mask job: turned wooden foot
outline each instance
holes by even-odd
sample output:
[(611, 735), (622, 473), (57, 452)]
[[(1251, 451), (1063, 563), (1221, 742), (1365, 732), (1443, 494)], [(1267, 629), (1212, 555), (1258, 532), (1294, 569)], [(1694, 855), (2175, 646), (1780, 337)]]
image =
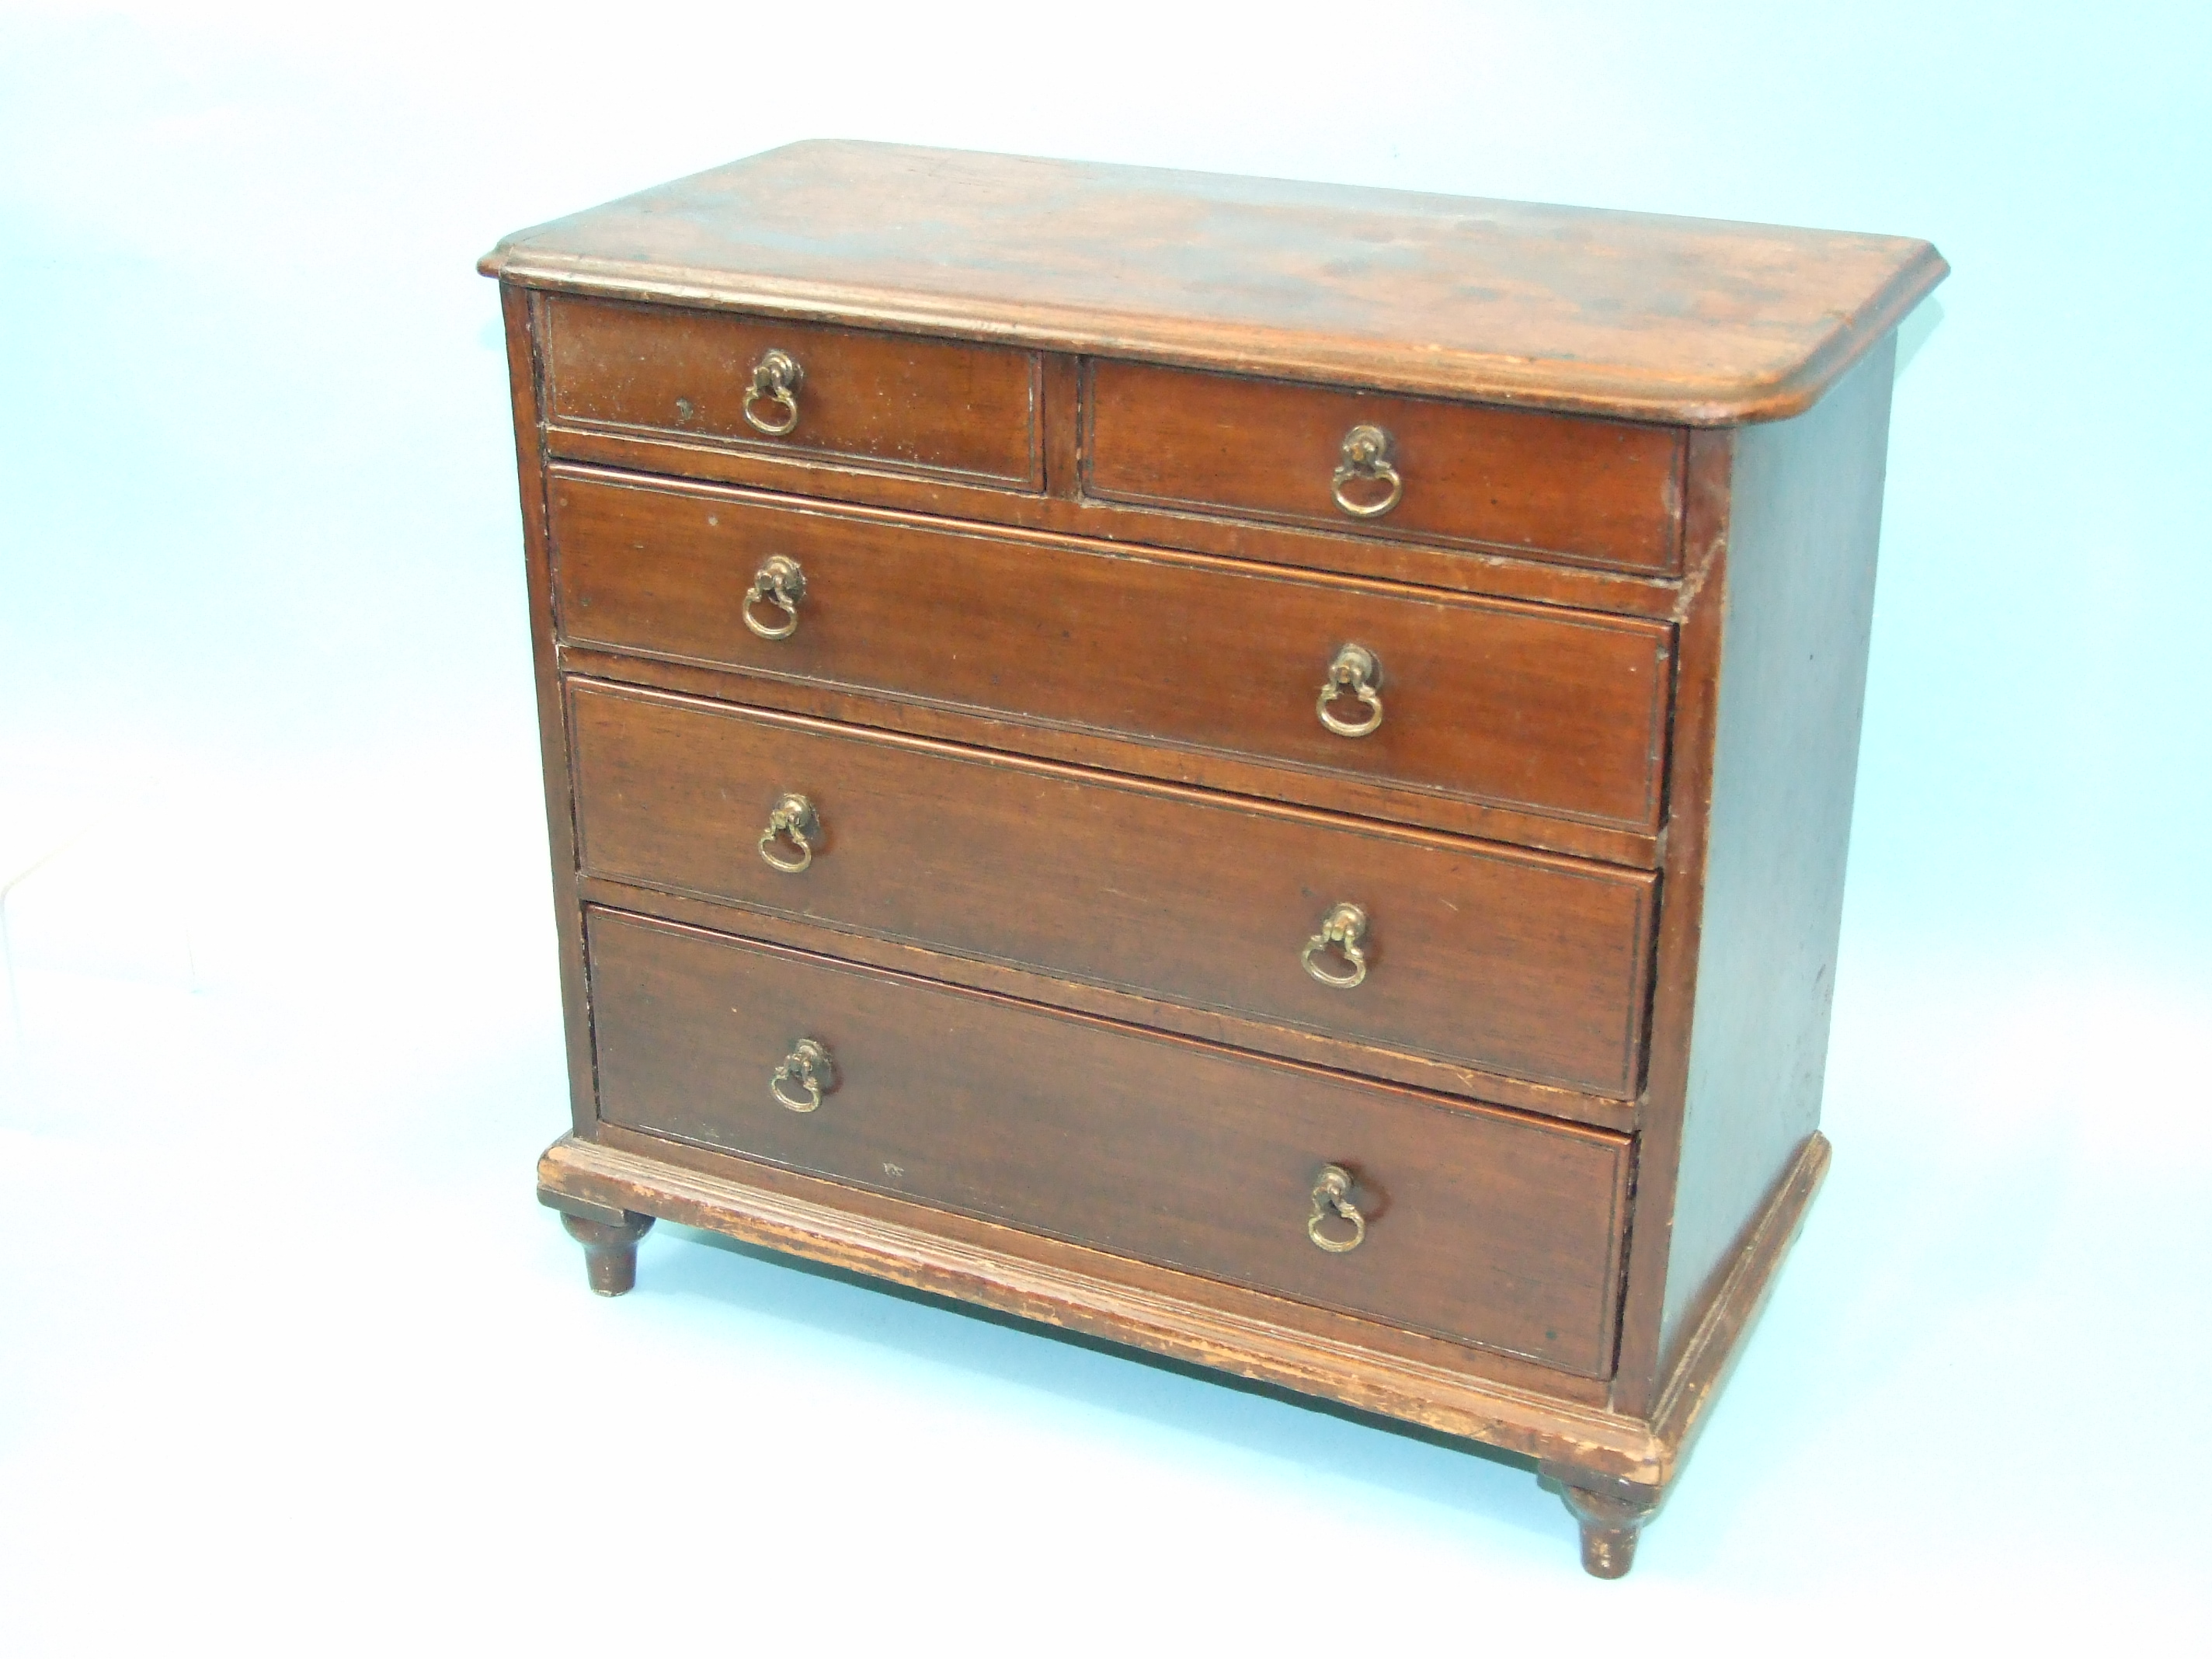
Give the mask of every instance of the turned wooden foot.
[(1632, 1565), (1637, 1541), (1642, 1528), (1657, 1507), (1656, 1504), (1592, 1491), (1562, 1481), (1559, 1489), (1565, 1504), (1579, 1523), (1583, 1565), (1590, 1575), (1610, 1579), (1624, 1577)]
[(563, 1212), (561, 1218), (567, 1231), (584, 1246), (589, 1285), (597, 1294), (611, 1297), (623, 1294), (635, 1286), (636, 1245), (654, 1223), (652, 1217), (627, 1212), (620, 1223), (610, 1223)]

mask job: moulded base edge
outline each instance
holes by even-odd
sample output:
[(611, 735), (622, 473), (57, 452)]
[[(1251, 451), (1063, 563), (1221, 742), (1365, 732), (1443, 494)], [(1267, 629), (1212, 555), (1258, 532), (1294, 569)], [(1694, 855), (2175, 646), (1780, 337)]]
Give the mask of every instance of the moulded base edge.
[(963, 1239), (884, 1215), (863, 1214), (570, 1135), (555, 1143), (538, 1163), (541, 1197), (552, 1206), (603, 1221), (622, 1213), (657, 1217), (872, 1277), (1110, 1340), (1533, 1458), (1547, 1475), (1633, 1501), (1656, 1502), (1668, 1483), (1759, 1309), (1830, 1160), (1827, 1140), (1811, 1134), (1744, 1242), (1647, 1421), (1280, 1325), (1129, 1282), (1128, 1265), (1109, 1255), (983, 1224), (966, 1224)]

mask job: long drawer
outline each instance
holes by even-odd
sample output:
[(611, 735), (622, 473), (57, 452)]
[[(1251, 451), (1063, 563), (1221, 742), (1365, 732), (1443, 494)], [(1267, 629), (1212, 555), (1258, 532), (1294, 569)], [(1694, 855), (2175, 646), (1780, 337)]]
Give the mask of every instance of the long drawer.
[[(773, 506), (726, 492), (562, 473), (552, 479), (550, 503), (561, 623), (569, 641), (775, 674), (1255, 761), (1278, 769), (1277, 797), (1324, 805), (1334, 778), (1405, 791), (1400, 817), (1421, 823), (1424, 799), (1443, 797), (1648, 833), (1658, 824), (1672, 629), (1661, 623), (1278, 574), (1068, 538), (1029, 538), (817, 508)], [(1345, 646), (1361, 647), (1376, 665), (1370, 701), (1331, 670)]]
[[(586, 874), (728, 902), (1325, 1034), (1615, 1098), (1633, 1097), (1638, 1079), (1656, 878), (1650, 874), (1014, 758), (764, 711), (577, 680), (568, 690), (581, 860)], [(1347, 906), (1361, 923), (1349, 939), (1327, 936)], [(804, 816), (772, 832), (781, 802), (803, 800)]]
[(1629, 1145), (1616, 1134), (1439, 1103), (1425, 1097), (764, 945), (595, 909), (587, 918), (592, 1024), (602, 1119), (1426, 1332), (1523, 1355), (1585, 1376), (1608, 1374)]

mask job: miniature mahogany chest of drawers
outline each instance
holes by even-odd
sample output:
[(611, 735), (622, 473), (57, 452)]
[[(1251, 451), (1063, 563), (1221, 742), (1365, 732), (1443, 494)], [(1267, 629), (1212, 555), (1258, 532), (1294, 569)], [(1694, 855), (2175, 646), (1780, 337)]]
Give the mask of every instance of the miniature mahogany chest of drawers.
[(573, 1125), (538, 1170), (604, 1294), (630, 1287), (636, 1243), (656, 1216), (1234, 1373), (1531, 1457), (1566, 1496), (1592, 1572), (1620, 1574), (1804, 1212), (1828, 1157), (1817, 1125), (1856, 751), (1897, 324), (1946, 270), (1920, 241), (848, 143), (797, 144), (508, 238), (487, 257), (507, 317), (573, 1087)]

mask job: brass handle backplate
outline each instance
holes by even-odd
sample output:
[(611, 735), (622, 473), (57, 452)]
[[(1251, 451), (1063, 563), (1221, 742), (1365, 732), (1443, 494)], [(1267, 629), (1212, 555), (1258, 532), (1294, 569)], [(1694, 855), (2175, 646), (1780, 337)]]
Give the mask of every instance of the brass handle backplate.
[[(744, 623), (750, 630), (764, 640), (775, 641), (790, 637), (799, 627), (798, 605), (805, 592), (805, 579), (799, 563), (786, 556), (775, 555), (768, 559), (757, 573), (740, 607)], [(755, 616), (755, 606), (770, 603), (783, 614), (784, 620), (773, 625), (764, 623)]]
[[(808, 868), (814, 856), (813, 838), (820, 834), (819, 820), (805, 796), (787, 793), (776, 801), (758, 844), (761, 857), (774, 868), (784, 873), (799, 873)], [(777, 846), (781, 839), (787, 839), (799, 851), (796, 860), (778, 855)]]
[[(815, 1038), (801, 1038), (771, 1074), (771, 1094), (778, 1103), (793, 1112), (810, 1113), (819, 1108), (825, 1094), (836, 1088), (835, 1066), (827, 1048)], [(786, 1092), (787, 1085), (804, 1093)]]
[[(1332, 733), (1348, 738), (1361, 738), (1375, 732), (1383, 720), (1383, 705), (1378, 691), (1382, 675), (1380, 662), (1371, 651), (1355, 643), (1341, 647), (1331, 662), (1316, 707), (1322, 722)], [(1358, 721), (1346, 721), (1333, 710), (1331, 704), (1341, 697), (1352, 697), (1365, 707), (1366, 714)]]
[[(1326, 1252), (1340, 1255), (1352, 1250), (1364, 1242), (1366, 1231), (1365, 1218), (1350, 1199), (1354, 1177), (1343, 1167), (1329, 1164), (1322, 1168), (1311, 1192), (1311, 1210), (1306, 1230), (1312, 1243)], [(1350, 1224), (1350, 1237), (1334, 1236), (1323, 1228), (1332, 1218)]]
[[(1368, 960), (1363, 944), (1367, 930), (1367, 917), (1360, 906), (1340, 902), (1328, 912), (1319, 932), (1309, 939), (1301, 953), (1301, 963), (1310, 977), (1332, 988), (1350, 989), (1361, 984), (1368, 974)], [(1325, 965), (1326, 953), (1333, 945), (1352, 967), (1349, 975), (1333, 972)]]
[[(799, 364), (781, 349), (769, 350), (755, 364), (743, 407), (745, 420), (757, 430), (770, 436), (784, 436), (795, 429), (799, 416), (797, 394), (805, 379)], [(781, 416), (764, 419), (756, 410), (757, 404), (772, 404), (782, 411)]]
[[(1387, 514), (1399, 503), (1403, 493), (1403, 481), (1392, 462), (1393, 441), (1387, 429), (1364, 423), (1349, 429), (1342, 442), (1340, 462), (1333, 476), (1333, 496), (1341, 510), (1357, 519), (1375, 519)], [(1373, 500), (1360, 501), (1347, 494), (1346, 485), (1376, 481), (1388, 484), (1384, 493)]]

